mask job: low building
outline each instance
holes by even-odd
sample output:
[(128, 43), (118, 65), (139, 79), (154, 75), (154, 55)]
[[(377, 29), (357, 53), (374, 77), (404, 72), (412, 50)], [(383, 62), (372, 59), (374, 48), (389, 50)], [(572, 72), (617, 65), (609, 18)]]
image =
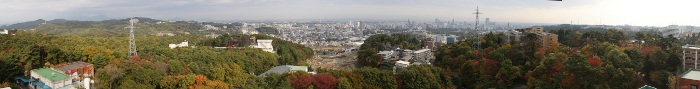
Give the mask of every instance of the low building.
[(405, 68), (409, 66), (410, 64), (410, 62), (404, 61), (403, 61), (399, 60), (401, 61), (396, 61), (395, 66), (397, 68)]
[(544, 32), (544, 28), (541, 26), (532, 26), (534, 27), (527, 28), (524, 32), (528, 33), (532, 33), (536, 35), (537, 37), (538, 44), (540, 44), (539, 46), (543, 48), (549, 48), (547, 47), (551, 46), (555, 44), (558, 44), (558, 35), (550, 33)]
[(559, 44), (558, 43), (558, 36), (559, 35), (546, 32), (544, 32), (544, 28), (541, 26), (533, 26), (533, 27), (522, 29), (517, 29), (514, 31), (508, 31), (504, 32), (503, 31), (504, 35), (501, 39), (507, 42), (512, 42), (510, 41), (518, 42), (522, 40), (528, 34), (532, 34), (536, 35), (536, 42), (540, 48), (547, 48), (553, 45)]
[(514, 30), (509, 30), (501, 33), (505, 34), (502, 37), (504, 42), (519, 42), (522, 37), (525, 35), (521, 33), (523, 32), (521, 32)]
[(0, 30), (0, 34), (9, 34), (9, 31), (7, 30), (2, 30), (1, 32)]
[(84, 79), (85, 78), (92, 78), (90, 77), (94, 76), (94, 68), (92, 64), (83, 62), (74, 62), (66, 64), (52, 67), (54, 69), (62, 73), (67, 74), (72, 81), (80, 81)]
[(259, 48), (263, 50), (264, 51), (272, 53), (277, 53), (274, 51), (274, 47), (272, 45), (273, 40), (271, 39), (257, 39), (256, 41), (257, 45), (252, 46), (255, 48)]
[(294, 72), (299, 71), (308, 72), (308, 66), (296, 66), (288, 65), (284, 65), (282, 66), (278, 66), (271, 69), (257, 76), (265, 77), (269, 74), (273, 73), (280, 74)]
[(457, 36), (453, 35), (449, 35), (451, 36), (446, 36), (445, 39), (446, 39), (446, 43), (454, 43), (458, 41)]
[(700, 70), (689, 70), (684, 73), (680, 75), (679, 82), (679, 89), (698, 89), (700, 84)]
[(186, 40), (178, 44), (169, 44), (169, 47), (172, 49), (179, 47), (188, 47), (188, 41)]
[(377, 54), (379, 54), (382, 60), (383, 59), (385, 61), (395, 60), (398, 59), (398, 53), (394, 52), (396, 51), (391, 50), (389, 51), (381, 51)]
[(700, 67), (699, 62), (700, 64), (700, 54), (697, 52), (700, 52), (700, 47), (691, 45), (686, 45), (682, 47), (683, 51), (682, 64), (683, 69), (699, 69)]
[(33, 81), (29, 84), (31, 88), (36, 89), (57, 89), (61, 88), (66, 87), (72, 88), (72, 82), (70, 78), (65, 74), (50, 68), (41, 68), (37, 69), (33, 69), (30, 74), (32, 79), (36, 80), (34, 81)]
[(430, 49), (422, 49), (420, 50), (415, 51), (411, 54), (413, 54), (413, 59), (416, 59), (413, 61), (418, 62), (426, 63), (431, 64), (429, 63), (436, 58), (434, 56), (431, 50), (430, 52)]

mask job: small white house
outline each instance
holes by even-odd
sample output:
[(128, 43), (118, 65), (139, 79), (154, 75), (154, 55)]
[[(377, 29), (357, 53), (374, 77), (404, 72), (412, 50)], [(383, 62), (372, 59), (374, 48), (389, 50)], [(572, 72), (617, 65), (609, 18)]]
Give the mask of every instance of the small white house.
[(188, 41), (185, 40), (185, 41), (178, 44), (169, 44), (169, 46), (172, 50), (173, 49), (177, 47), (187, 47), (188, 45)]

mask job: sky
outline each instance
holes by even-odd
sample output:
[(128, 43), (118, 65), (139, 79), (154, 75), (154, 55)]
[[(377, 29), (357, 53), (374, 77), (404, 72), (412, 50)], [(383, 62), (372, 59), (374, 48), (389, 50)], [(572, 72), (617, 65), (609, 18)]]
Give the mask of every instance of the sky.
[(408, 19), (426, 22), (438, 19), (445, 21), (455, 19), (455, 21), (475, 21), (474, 11), (479, 7), (482, 19), (490, 18), (492, 22), (516, 22), (566, 24), (570, 23), (577, 24), (633, 25), (642, 26), (666, 26), (671, 24), (700, 26), (700, 0), (566, 0), (560, 1), (538, 0), (3, 0), (0, 4), (0, 24), (8, 24), (43, 19), (48, 20), (62, 18), (76, 20), (93, 20), (116, 19), (131, 17), (147, 17), (165, 20), (181, 19), (190, 20), (219, 20), (288, 20), (311, 19), (358, 19), (391, 20), (403, 21)]

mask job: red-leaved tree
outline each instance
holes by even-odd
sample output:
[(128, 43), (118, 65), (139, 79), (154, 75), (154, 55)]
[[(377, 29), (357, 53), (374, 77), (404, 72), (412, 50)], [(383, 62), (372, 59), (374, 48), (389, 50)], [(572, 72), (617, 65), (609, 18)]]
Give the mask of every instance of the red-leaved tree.
[(330, 74), (325, 74), (325, 73), (323, 74), (319, 74), (313, 75), (313, 76), (314, 81), (313, 82), (314, 88), (319, 89), (336, 89), (337, 85), (337, 81), (338, 82), (334, 76)]
[(292, 74), (288, 77), (288, 79), (293, 87), (296, 89), (307, 89), (309, 85), (313, 82), (313, 80), (310, 74), (301, 72), (296, 72)]
[(588, 60), (589, 64), (593, 67), (598, 67), (603, 64), (602, 63), (602, 62), (599, 58), (595, 57), (589, 57)]

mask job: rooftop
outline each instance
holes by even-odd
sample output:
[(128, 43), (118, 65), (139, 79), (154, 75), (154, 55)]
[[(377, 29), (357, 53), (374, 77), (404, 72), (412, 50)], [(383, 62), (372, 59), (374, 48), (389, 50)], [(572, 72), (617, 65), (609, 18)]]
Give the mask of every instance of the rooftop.
[(308, 68), (307, 66), (296, 66), (288, 65), (284, 65), (282, 66), (278, 66), (271, 69), (259, 75), (260, 76), (265, 77), (267, 74), (274, 73), (280, 74), (294, 71), (304, 71), (306, 72)]
[(651, 86), (645, 85), (644, 86), (639, 88), (640, 89), (658, 89), (656, 88)]
[(404, 61), (396, 61), (397, 64), (402, 64), (406, 65), (410, 64), (410, 62)]
[(392, 51), (381, 51), (377, 54), (386, 54), (384, 55), (392, 54), (394, 52)]
[(41, 68), (37, 69), (31, 70), (37, 73), (38, 74), (43, 77), (51, 80), (52, 81), (62, 80), (63, 79), (68, 78), (68, 76), (67, 75), (51, 69), (49, 68)]
[(684, 46), (683, 47), (683, 48), (696, 49), (700, 49), (700, 47), (693, 45), (686, 45)]
[(685, 72), (686, 73), (681, 74), (681, 78), (689, 79), (693, 80), (697, 80), (700, 81), (700, 70), (689, 70)]
[(74, 69), (80, 68), (86, 66), (92, 65), (92, 64), (84, 62), (78, 61), (80, 62), (74, 62), (63, 65), (61, 65), (53, 67), (55, 69), (61, 71), (68, 71)]
[(422, 53), (428, 51), (430, 51), (430, 49), (422, 49), (414, 52), (415, 53)]

